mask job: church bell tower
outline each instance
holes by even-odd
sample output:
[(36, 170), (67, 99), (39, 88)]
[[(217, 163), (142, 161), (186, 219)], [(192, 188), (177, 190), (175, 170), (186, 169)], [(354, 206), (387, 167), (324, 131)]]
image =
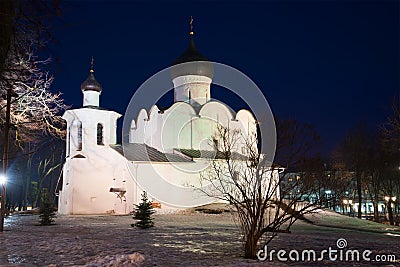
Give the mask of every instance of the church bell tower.
[(107, 213), (111, 210), (115, 210), (114, 201), (115, 195), (109, 191), (115, 182), (116, 177), (121, 178), (117, 173), (119, 173), (118, 164), (111, 165), (115, 157), (120, 156), (109, 146), (116, 144), (117, 119), (122, 116), (116, 112), (99, 107), (100, 95), (102, 91), (102, 85), (95, 79), (92, 58), (92, 64), (88, 78), (81, 85), (81, 90), (83, 94), (83, 106), (80, 108), (67, 110), (62, 117), (67, 122), (66, 153), (66, 158), (63, 170), (63, 179), (62, 190), (59, 191), (60, 195), (59, 200), (59, 214), (84, 214), (88, 213), (99, 214)]

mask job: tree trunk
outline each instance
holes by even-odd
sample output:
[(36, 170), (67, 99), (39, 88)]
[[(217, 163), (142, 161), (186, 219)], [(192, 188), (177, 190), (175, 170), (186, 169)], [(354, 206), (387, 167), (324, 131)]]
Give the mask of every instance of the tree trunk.
[(373, 204), (374, 210), (374, 220), (375, 222), (379, 222), (379, 218), (378, 207), (379, 203), (378, 205), (379, 198), (378, 200), (378, 193), (376, 192), (375, 191)]
[(23, 210), (27, 211), (28, 202), (28, 198), (30, 187), (31, 181), (32, 163), (31, 145), (32, 144), (28, 143), (28, 156), (27, 169), (27, 173), (24, 191), (24, 198), (23, 202), (24, 206), (23, 205)]
[(392, 201), (390, 200), (389, 199), (387, 207), (388, 211), (388, 217), (390, 225), (394, 225), (394, 218), (393, 216)]
[(257, 249), (257, 241), (254, 234), (250, 234), (246, 237), (245, 248), (245, 258), (254, 259), (256, 259)]
[(361, 174), (357, 172), (357, 185), (358, 201), (358, 215), (357, 217), (361, 219), (362, 202), (362, 193), (361, 178)]

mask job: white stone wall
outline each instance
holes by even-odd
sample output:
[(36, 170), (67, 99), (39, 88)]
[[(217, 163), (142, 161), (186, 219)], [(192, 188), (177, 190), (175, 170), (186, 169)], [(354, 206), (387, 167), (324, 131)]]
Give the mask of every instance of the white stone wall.
[[(116, 121), (121, 115), (115, 112), (110, 111), (86, 108), (66, 111), (63, 117), (67, 122), (68, 136), (66, 144), (68, 153), (63, 169), (63, 182), (62, 189), (59, 196), (59, 214), (103, 214), (107, 213), (126, 214), (130, 212), (133, 208), (133, 204), (137, 202), (137, 196), (133, 195), (134, 182), (128, 171), (126, 159), (108, 145), (116, 143)], [(97, 123), (103, 124), (103, 145), (97, 145)], [(110, 188), (116, 188), (125, 189), (126, 193), (119, 197), (116, 193), (110, 192)], [(78, 130), (80, 123), (82, 126), (82, 149), (79, 149)]]
[(190, 75), (186, 75), (184, 76), (180, 76), (174, 79), (173, 78), (174, 90), (174, 96), (175, 94), (174, 101), (177, 102), (185, 102), (189, 103), (194, 106), (199, 106), (203, 105), (209, 101), (211, 97), (210, 92), (210, 87), (212, 80), (206, 76)]
[(200, 172), (192, 172), (191, 168), (202, 166), (206, 167), (209, 162), (203, 159), (198, 164), (191, 162), (187, 163), (151, 162), (130, 162), (130, 167), (129, 169), (132, 177), (137, 177), (137, 179), (133, 179), (137, 182), (134, 187), (135, 194), (140, 196), (145, 188), (148, 193), (150, 201), (160, 202), (162, 210), (174, 210), (181, 209), (184, 207), (193, 207), (192, 203), (195, 202), (202, 204), (215, 202), (214, 198), (207, 197), (199, 191), (193, 189), (193, 187), (197, 188), (201, 188), (200, 179)]
[(221, 102), (211, 101), (202, 106), (198, 114), (190, 104), (183, 102), (176, 102), (168, 109), (161, 113), (156, 106), (152, 107), (148, 115), (145, 110), (141, 110), (136, 121), (132, 121), (129, 139), (131, 143), (144, 143), (166, 153), (172, 153), (174, 148), (204, 150), (213, 150), (213, 144), (212, 139), (218, 128), (218, 124), (227, 128), (240, 130), (242, 139), (236, 146), (235, 151), (239, 153), (243, 152), (242, 148), (249, 138), (256, 138), (256, 123), (252, 114), (246, 110), (241, 110), (236, 114)]
[(94, 106), (98, 107), (99, 105), (99, 100), (100, 92), (96, 91), (88, 90), (84, 91), (83, 92), (83, 107), (88, 106)]
[[(63, 182), (63, 186), (59, 196), (59, 213), (62, 214), (128, 214), (133, 208), (133, 204), (137, 202), (136, 196), (133, 194), (134, 182), (128, 171), (125, 158), (109, 147), (104, 149), (101, 153), (91, 154), (82, 153), (87, 158), (80, 158), (76, 157), (67, 159), (64, 167)], [(126, 193), (120, 197), (115, 193), (110, 192), (110, 188), (116, 188), (125, 189)]]

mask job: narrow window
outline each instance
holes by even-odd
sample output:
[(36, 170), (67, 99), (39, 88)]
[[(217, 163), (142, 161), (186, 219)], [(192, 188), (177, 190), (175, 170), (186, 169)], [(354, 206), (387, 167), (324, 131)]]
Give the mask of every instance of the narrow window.
[(71, 139), (71, 128), (69, 125), (68, 129), (67, 144), (67, 150), (66, 154), (67, 152), (66, 156), (68, 157), (70, 155)]
[(77, 125), (77, 137), (78, 143), (77, 150), (80, 151), (82, 150), (82, 122), (79, 121)]
[(103, 138), (103, 125), (100, 123), (98, 123), (97, 126), (97, 145), (104, 145)]

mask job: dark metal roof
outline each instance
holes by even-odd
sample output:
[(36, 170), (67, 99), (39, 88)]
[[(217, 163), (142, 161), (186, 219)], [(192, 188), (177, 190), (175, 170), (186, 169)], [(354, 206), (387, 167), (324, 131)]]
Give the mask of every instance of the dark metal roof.
[[(191, 36), (189, 45), (185, 52), (180, 56), (173, 61), (171, 71), (171, 75), (172, 79), (180, 76), (187, 75), (196, 75), (205, 76), (211, 78), (213, 77), (214, 71), (213, 66), (209, 59), (201, 54), (197, 49), (194, 43), (193, 36)], [(182, 63), (187, 63), (192, 61), (192, 64), (187, 64), (176, 66)]]
[(96, 79), (94, 75), (94, 71), (92, 70), (91, 69), (89, 77), (81, 84), (81, 90), (84, 91), (95, 91), (100, 92), (102, 91), (102, 87), (101, 85)]
[(122, 155), (130, 161), (141, 161), (162, 162), (193, 162), (191, 160), (179, 155), (168, 153), (164, 153), (156, 149), (145, 144), (139, 143), (129, 143), (124, 145), (124, 148), (120, 145), (111, 145), (111, 147)]
[(180, 56), (174, 60), (172, 65), (176, 65), (182, 63), (194, 61), (209, 61), (209, 59), (201, 54), (195, 46), (193, 37), (191, 35), (189, 45), (185, 52)]
[(228, 153), (227, 153), (220, 151), (201, 150), (189, 149), (174, 149), (174, 150), (183, 154), (193, 159), (197, 158), (216, 159), (226, 159), (230, 157), (230, 158), (238, 160), (247, 160), (247, 157), (236, 152)]
[(71, 158), (86, 158), (84, 155), (80, 154), (76, 154), (76, 155)]

